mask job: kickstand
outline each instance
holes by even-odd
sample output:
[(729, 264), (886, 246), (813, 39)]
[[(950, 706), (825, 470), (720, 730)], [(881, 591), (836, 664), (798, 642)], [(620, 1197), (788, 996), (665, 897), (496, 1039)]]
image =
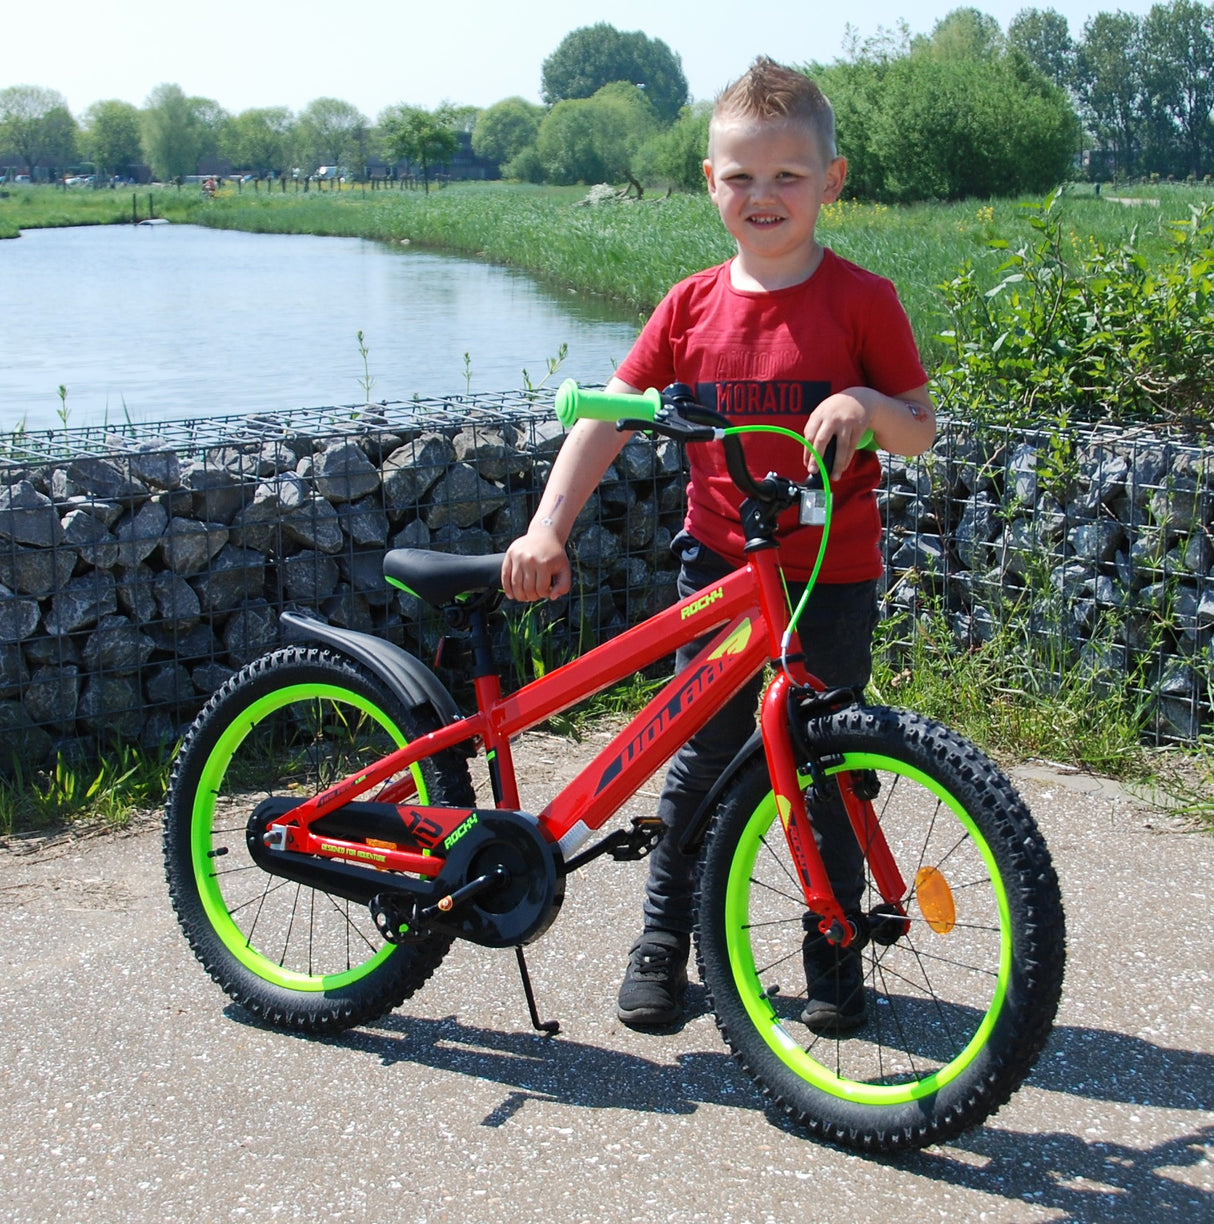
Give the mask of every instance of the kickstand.
[(540, 1021), (532, 986), (524, 955), (523, 947), (519, 944), (515, 949), (517, 961), (533, 1028), (537, 1031), (551, 1035), (560, 1032), (559, 1020)]

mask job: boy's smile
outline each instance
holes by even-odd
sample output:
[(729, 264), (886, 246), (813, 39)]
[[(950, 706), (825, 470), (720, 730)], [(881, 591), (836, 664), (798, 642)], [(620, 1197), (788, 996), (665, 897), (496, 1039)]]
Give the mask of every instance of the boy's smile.
[(815, 135), (804, 125), (790, 121), (736, 120), (713, 126), (709, 158), (704, 163), (709, 192), (725, 226), (738, 243), (735, 283), (742, 287), (773, 289), (800, 283), (813, 273), (821, 254), (813, 234), (821, 206), (838, 198), (846, 177), (846, 162), (841, 157), (828, 161), (820, 155)]

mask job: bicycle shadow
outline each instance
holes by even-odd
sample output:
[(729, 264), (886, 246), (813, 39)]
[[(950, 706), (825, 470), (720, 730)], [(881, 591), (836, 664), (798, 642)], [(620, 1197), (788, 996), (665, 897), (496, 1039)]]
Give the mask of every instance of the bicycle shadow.
[[(452, 1016), (416, 1019), (395, 1011), (373, 1025), (330, 1038), (307, 1038), (366, 1053), (388, 1068), (402, 1062), (502, 1085), (507, 1093), (479, 1124), (494, 1128), (507, 1125), (531, 1100), (583, 1109), (616, 1109), (658, 1114), (690, 1115), (702, 1105), (717, 1105), (763, 1112), (774, 1127), (806, 1139), (809, 1132), (768, 1104), (726, 1051), (681, 1053), (672, 1064), (559, 1036), (484, 1028)], [(997, 1118), (945, 1146), (894, 1157), (873, 1157), (877, 1162), (923, 1178), (1027, 1204), (1037, 1218), (1134, 1224), (1149, 1218), (1214, 1218), (1213, 1121), (1144, 1149), (1063, 1130), (1029, 1133), (1000, 1129)], [(1028, 1083), (1036, 1089), (1096, 1101), (1207, 1114), (1214, 1095), (1214, 1056), (1157, 1046), (1139, 1037), (1075, 1026), (1057, 1027)], [(241, 1024), (255, 1023), (242, 1009), (230, 1004), (226, 1013)], [(695, 1015), (707, 1010), (694, 987), (688, 997)]]

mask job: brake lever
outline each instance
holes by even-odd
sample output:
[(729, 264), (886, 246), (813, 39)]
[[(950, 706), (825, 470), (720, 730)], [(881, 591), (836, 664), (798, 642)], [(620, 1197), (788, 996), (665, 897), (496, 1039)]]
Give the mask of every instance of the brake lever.
[(719, 436), (714, 428), (693, 423), (677, 413), (668, 411), (650, 420), (625, 419), (617, 421), (616, 428), (620, 431), (642, 431), (658, 435), (683, 443), (712, 441)]

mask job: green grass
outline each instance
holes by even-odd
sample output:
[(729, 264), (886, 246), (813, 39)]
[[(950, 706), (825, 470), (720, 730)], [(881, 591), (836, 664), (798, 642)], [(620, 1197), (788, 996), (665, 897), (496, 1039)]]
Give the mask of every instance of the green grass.
[(127, 826), (136, 812), (161, 805), (170, 771), (170, 756), (123, 745), (110, 750), (100, 762), (73, 761), (59, 754), (53, 767), (25, 775), (19, 768), (13, 777), (0, 778), (0, 835), (59, 829), (86, 821), (117, 829)]

